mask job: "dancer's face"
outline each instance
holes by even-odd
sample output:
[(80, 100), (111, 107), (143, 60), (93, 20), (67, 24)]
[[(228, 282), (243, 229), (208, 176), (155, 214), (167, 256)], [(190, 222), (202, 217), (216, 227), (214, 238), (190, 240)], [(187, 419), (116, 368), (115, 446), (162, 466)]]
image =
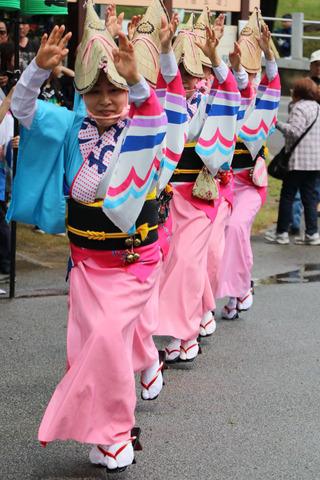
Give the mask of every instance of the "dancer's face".
[(93, 117), (100, 117), (96, 119), (97, 127), (105, 128), (117, 122), (117, 118), (114, 118), (118, 115), (120, 116), (127, 105), (127, 92), (114, 86), (106, 77), (105, 73), (101, 73), (96, 83), (90, 91), (83, 96), (87, 109)]
[(183, 86), (186, 91), (186, 98), (190, 98), (193, 94), (196, 88), (196, 84), (198, 83), (199, 79), (199, 78), (193, 76), (188, 73), (185, 69), (183, 65), (179, 65), (181, 66), (179, 67), (181, 75)]

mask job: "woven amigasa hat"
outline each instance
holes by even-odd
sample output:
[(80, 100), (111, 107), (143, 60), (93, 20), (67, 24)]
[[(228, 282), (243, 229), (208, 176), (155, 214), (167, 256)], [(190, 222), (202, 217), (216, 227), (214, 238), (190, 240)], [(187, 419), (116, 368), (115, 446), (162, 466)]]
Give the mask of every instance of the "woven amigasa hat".
[(80, 44), (78, 48), (75, 66), (75, 77), (74, 81), (77, 91), (81, 94), (89, 92), (97, 81), (101, 72), (104, 71), (109, 81), (117, 87), (123, 89), (127, 89), (127, 84), (124, 78), (120, 76), (115, 68), (112, 51), (117, 46), (109, 32), (106, 29), (104, 22), (99, 18), (94, 9), (92, 0), (88, 0), (86, 10), (86, 17), (83, 36)]
[(179, 31), (173, 45), (173, 49), (178, 65), (182, 63), (186, 71), (191, 75), (198, 78), (203, 78), (204, 74), (200, 54), (200, 50), (195, 43), (197, 37), (193, 29), (193, 20), (194, 16), (192, 14), (184, 28)]
[(249, 18), (248, 22), (241, 32), (238, 42), (241, 50), (241, 63), (242, 65), (248, 73), (258, 73), (261, 69), (261, 50), (256, 37), (260, 36), (260, 23), (257, 11), (256, 9)]
[(152, 85), (156, 85), (160, 67), (159, 63), (160, 47), (159, 32), (161, 28), (161, 18), (165, 15), (169, 22), (169, 16), (162, 0), (153, 0), (153, 1), (146, 11), (139, 23), (136, 30), (132, 41), (136, 55), (138, 70), (141, 75)]
[[(197, 36), (199, 41), (203, 43), (206, 41), (206, 27), (210, 27), (210, 24), (209, 11), (208, 7), (205, 7), (202, 12), (195, 24), (194, 27), (194, 31)], [(207, 67), (212, 67), (212, 64), (209, 58), (205, 56), (201, 49), (198, 48), (200, 52), (200, 58), (203, 65)]]
[[(272, 38), (271, 39), (271, 43), (270, 41), (271, 49), (277, 59), (280, 58), (279, 52), (278, 51)], [(263, 25), (266, 25), (266, 23), (263, 18), (259, 9), (258, 12), (258, 16), (261, 27)]]

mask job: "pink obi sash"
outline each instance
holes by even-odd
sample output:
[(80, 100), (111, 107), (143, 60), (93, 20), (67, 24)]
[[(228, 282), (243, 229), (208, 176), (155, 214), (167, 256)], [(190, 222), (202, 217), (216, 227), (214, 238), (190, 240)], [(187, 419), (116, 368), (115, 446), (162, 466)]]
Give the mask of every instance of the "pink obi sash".
[(221, 200), (221, 195), (218, 200), (212, 201), (208, 201), (196, 198), (192, 194), (193, 187), (194, 183), (187, 183), (179, 185), (180, 184), (175, 184), (174, 187), (180, 194), (196, 208), (204, 212), (211, 221), (212, 223), (215, 220)]
[(126, 263), (125, 258), (128, 251), (122, 250), (116, 250), (112, 251), (104, 250), (95, 250), (83, 248), (70, 243), (71, 255), (72, 261), (75, 267), (80, 262), (92, 263), (93, 268), (96, 266), (108, 269), (115, 268), (122, 268), (127, 272), (134, 275), (142, 283), (146, 281), (157, 265), (160, 259), (160, 247), (158, 241), (148, 245), (134, 250), (139, 253), (140, 258), (136, 263), (130, 264)]
[(235, 178), (237, 178), (240, 182), (244, 184), (255, 188), (259, 194), (261, 198), (262, 206), (266, 202), (267, 196), (267, 187), (259, 187), (254, 184), (252, 180), (252, 176), (251, 169), (248, 169), (237, 172), (234, 172)]

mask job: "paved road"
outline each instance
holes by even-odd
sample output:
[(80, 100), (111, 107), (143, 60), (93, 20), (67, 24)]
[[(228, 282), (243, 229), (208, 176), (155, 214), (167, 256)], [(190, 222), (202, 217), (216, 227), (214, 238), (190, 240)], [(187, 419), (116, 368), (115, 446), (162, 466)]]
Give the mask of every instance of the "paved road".
[[(215, 335), (203, 345), (203, 353), (191, 368), (170, 369), (166, 374), (166, 386), (156, 402), (137, 402), (137, 422), (143, 430), (142, 438), (145, 450), (137, 455), (137, 465), (130, 468), (125, 476), (109, 476), (114, 479), (137, 480), (145, 479), (152, 480), (210, 480), (317, 480), (320, 476), (320, 421), (319, 406), (320, 402), (319, 373), (320, 368), (319, 299), (319, 283), (304, 283), (266, 284), (257, 287), (254, 307), (237, 322), (220, 321)], [(66, 296), (0, 300), (1, 363), (0, 398), (1, 445), (0, 478), (7, 480), (78, 480), (106, 479), (105, 471), (89, 466), (87, 458), (88, 447), (71, 442), (51, 444), (45, 450), (39, 447), (36, 440), (37, 428), (43, 410), (55, 385), (65, 369)], [(319, 266), (319, 247), (265, 245), (259, 237), (254, 242), (256, 261), (254, 275), (257, 279), (266, 279), (271, 275), (296, 270), (305, 263)], [(39, 269), (30, 272), (34, 287), (57, 285), (56, 278), (61, 277), (59, 286), (63, 287), (62, 273)], [(25, 272), (18, 283), (20, 293), (30, 287), (30, 277)], [(164, 339), (158, 339), (160, 346)]]

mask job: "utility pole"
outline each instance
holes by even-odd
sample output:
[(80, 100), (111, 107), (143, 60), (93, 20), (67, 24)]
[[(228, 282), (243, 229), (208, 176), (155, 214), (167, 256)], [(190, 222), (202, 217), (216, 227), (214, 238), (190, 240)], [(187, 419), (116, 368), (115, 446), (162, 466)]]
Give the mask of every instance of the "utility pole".
[(170, 19), (172, 15), (173, 5), (172, 0), (164, 0), (164, 4), (168, 12)]
[(76, 3), (68, 2), (68, 9), (67, 30), (72, 32), (72, 36), (69, 45), (68, 67), (74, 69), (76, 54), (77, 47), (81, 40), (82, 36), (85, 17), (85, 9), (81, 0), (78, 0)]
[(241, 8), (240, 19), (242, 20), (246, 20), (250, 17), (249, 16), (250, 11), (249, 13), (250, 0), (241, 0)]

